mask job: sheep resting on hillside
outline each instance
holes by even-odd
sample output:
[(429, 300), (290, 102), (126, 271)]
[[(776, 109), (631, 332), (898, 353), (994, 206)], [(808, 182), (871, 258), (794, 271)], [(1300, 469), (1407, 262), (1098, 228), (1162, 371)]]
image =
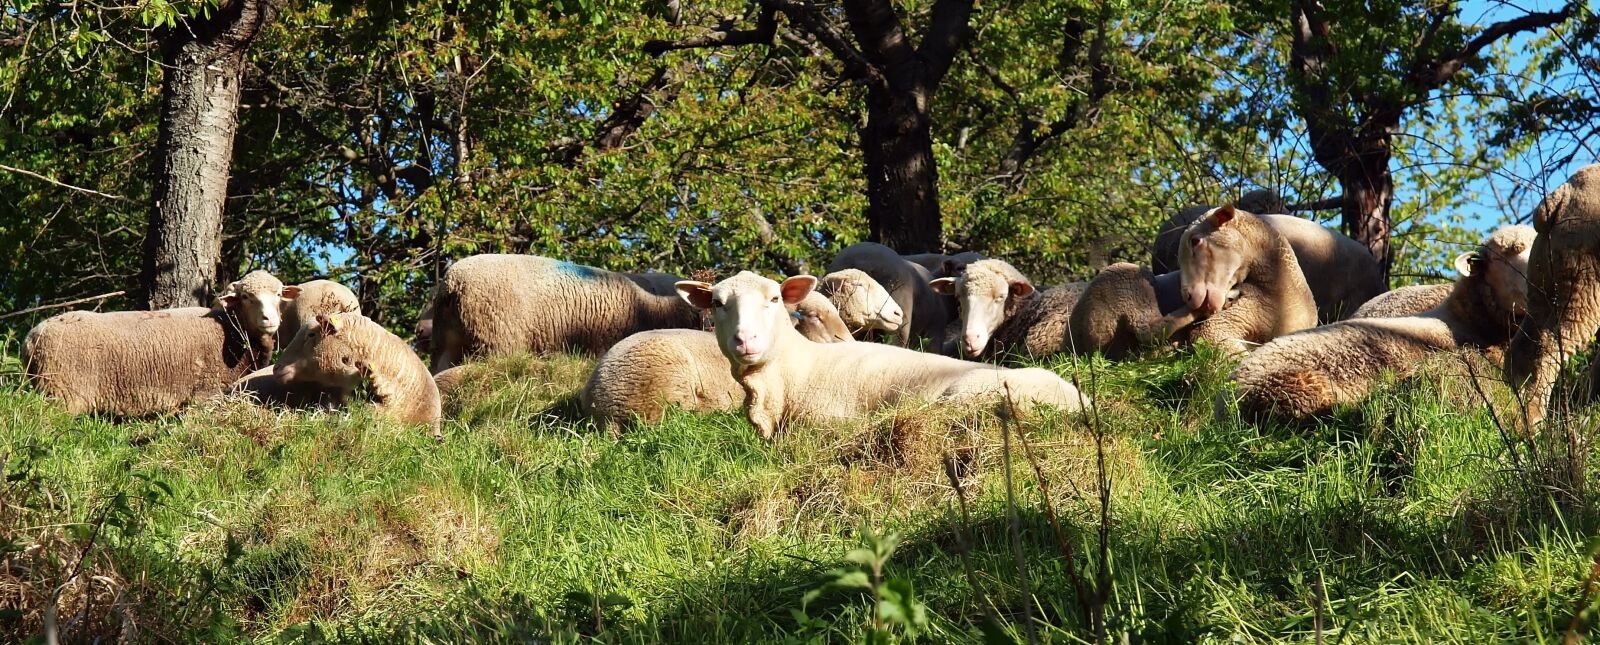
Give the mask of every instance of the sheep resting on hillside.
[(402, 423), (429, 426), (435, 438), (440, 438), (440, 397), (433, 379), (422, 362), (402, 339), (360, 314), (318, 315), (312, 325), (305, 326), (285, 350), (275, 366), (274, 377), (287, 387), (310, 384), (335, 392), (339, 400), (346, 399), (361, 383), (366, 383), (376, 408)]
[(827, 274), (820, 279), (817, 291), (828, 298), (836, 308), (844, 324), (860, 338), (871, 332), (895, 332), (901, 329), (905, 320), (904, 313), (885, 288), (868, 274), (858, 269), (844, 269)]
[(909, 398), (951, 399), (998, 398), (1010, 391), (1020, 408), (1041, 402), (1074, 411), (1088, 403), (1075, 387), (1046, 369), (1006, 369), (897, 347), (867, 343), (816, 344), (806, 340), (787, 323), (783, 303), (798, 303), (814, 288), (816, 277), (796, 276), (779, 283), (746, 271), (713, 285), (689, 280), (677, 284), (683, 299), (699, 308), (712, 310), (719, 348), (730, 363), (732, 376), (744, 387), (746, 416), (765, 439), (795, 420), (827, 418), (858, 418), (876, 408)]
[(958, 274), (933, 280), (930, 284), (936, 292), (955, 297), (958, 304), (962, 332), (960, 338), (966, 356), (973, 358), (986, 354), (996, 355), (1009, 351), (1020, 351), (1029, 357), (1044, 357), (1065, 351), (1068, 321), (1087, 284), (1075, 283), (1038, 291), (1027, 277), (1006, 261), (995, 259), (984, 259), (969, 264)]
[(1527, 302), (1526, 268), (1535, 230), (1526, 226), (1508, 226), (1495, 231), (1477, 251), (1465, 253), (1456, 260), (1460, 277), (1446, 300), (1437, 307), (1414, 317), (1352, 319), (1278, 338), (1245, 357), (1231, 376), (1238, 385), (1241, 411), (1250, 416), (1265, 414), (1297, 419), (1327, 414), (1335, 405), (1353, 403), (1365, 397), (1386, 369), (1407, 376), (1428, 353), (1465, 348), (1487, 349), (1508, 343)]
[(1403, 287), (1380, 294), (1360, 306), (1350, 317), (1351, 319), (1368, 318), (1384, 318), (1414, 316), (1435, 308), (1447, 298), (1453, 289), (1454, 284), (1434, 284)]
[(27, 372), (45, 394), (63, 401), (73, 414), (100, 412), (130, 417), (172, 412), (199, 398), (220, 394), (244, 373), (269, 364), (281, 318), (281, 302), (299, 293), (264, 271), (254, 271), (228, 286), (210, 309), (198, 307), (153, 311), (101, 312), (73, 311), (50, 318), (33, 327), (24, 341), (23, 358)]
[(438, 372), (458, 364), (464, 357), (512, 354), (526, 351), (547, 354), (573, 349), (598, 355), (622, 339), (639, 331), (662, 328), (697, 328), (701, 315), (672, 295), (656, 293), (665, 274), (628, 275), (538, 256), (489, 254), (472, 256), (458, 261), (447, 270), (436, 289), (430, 341), (434, 352), (433, 371)]
[[(1253, 346), (1283, 335), (1317, 325), (1317, 309), (1310, 290), (1296, 260), (1296, 255), (1285, 237), (1253, 214), (1227, 206), (1215, 209), (1191, 225), (1182, 238), (1179, 258), (1181, 289), (1185, 303), (1200, 320), (1189, 329), (1190, 340), (1208, 340), (1238, 355), (1249, 351)], [(1229, 300), (1237, 289), (1238, 298)]]
[[(1111, 360), (1122, 360), (1140, 348), (1171, 344), (1170, 337), (1196, 320), (1193, 309), (1183, 303), (1180, 274), (1175, 272), (1157, 276), (1147, 269), (1131, 263), (1116, 263), (1104, 269), (1089, 283), (1071, 314), (1067, 349), (1079, 354), (1101, 353)], [(1241, 291), (1233, 288), (1227, 295), (1228, 302), (1237, 300)]]
[(903, 313), (903, 323), (896, 335), (897, 344), (903, 347), (911, 345), (915, 338), (928, 339), (935, 351), (945, 345), (946, 328), (955, 315), (954, 301), (937, 293), (928, 285), (933, 279), (932, 272), (923, 266), (908, 260), (881, 244), (863, 242), (848, 247), (840, 252), (828, 266), (829, 273), (850, 269), (858, 269), (869, 275), (888, 291)]

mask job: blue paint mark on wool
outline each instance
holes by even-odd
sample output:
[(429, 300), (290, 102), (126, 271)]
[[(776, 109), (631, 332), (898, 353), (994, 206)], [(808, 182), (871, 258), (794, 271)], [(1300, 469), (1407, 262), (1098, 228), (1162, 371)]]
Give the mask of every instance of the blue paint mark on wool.
[(598, 276), (598, 270), (592, 267), (578, 264), (568, 261), (563, 261), (556, 264), (556, 269), (561, 272), (576, 276), (585, 279), (591, 279)]

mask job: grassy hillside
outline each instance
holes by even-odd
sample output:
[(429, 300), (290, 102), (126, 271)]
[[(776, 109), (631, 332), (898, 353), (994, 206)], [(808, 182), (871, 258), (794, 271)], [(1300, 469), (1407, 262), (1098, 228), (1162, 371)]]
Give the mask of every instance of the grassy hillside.
[[(0, 367), (11, 376), (0, 392), (0, 642), (38, 637), (49, 606), (65, 641), (115, 636), (147, 640), (461, 641), (779, 642), (861, 640), (880, 625), (892, 639), (1084, 641), (1096, 639), (1096, 626), (1131, 641), (1313, 641), (1319, 628), (1331, 642), (1558, 639), (1576, 624), (1598, 522), (1585, 488), (1592, 472), (1563, 441), (1544, 448), (1503, 438), (1467, 373), (1483, 362), (1443, 356), (1414, 378), (1386, 385), (1371, 401), (1315, 428), (1256, 427), (1213, 412), (1213, 396), (1226, 385), (1227, 361), (1204, 351), (1123, 364), (1055, 362), (1048, 366), (1079, 377), (1100, 404), (1097, 418), (1034, 418), (1010, 434), (984, 415), (911, 404), (858, 423), (796, 429), (767, 445), (736, 414), (680, 415), (618, 437), (597, 433), (577, 416), (573, 399), (590, 366), (586, 359), (509, 359), (490, 363), (449, 407), (443, 443), (358, 409), (348, 414), (273, 412), (234, 402), (203, 405), (176, 417), (125, 423), (74, 417), (17, 383), (14, 355)], [(1482, 383), (1502, 415), (1512, 409), (1503, 387)], [(964, 512), (946, 471), (946, 456), (968, 502)], [(861, 563), (882, 563), (880, 583)]]

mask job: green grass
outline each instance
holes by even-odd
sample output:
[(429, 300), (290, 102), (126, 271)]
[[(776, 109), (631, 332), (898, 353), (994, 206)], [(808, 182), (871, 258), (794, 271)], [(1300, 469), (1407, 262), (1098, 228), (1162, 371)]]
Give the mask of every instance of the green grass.
[[(1043, 483), (1013, 437), (1016, 524), (1030, 595), (1022, 594), (1004, 478), (1005, 447), (997, 419), (914, 404), (854, 423), (797, 429), (768, 445), (736, 414), (670, 414), (664, 422), (613, 437), (579, 419), (573, 399), (590, 363), (576, 358), (498, 360), (449, 404), (443, 443), (359, 409), (346, 413), (278, 413), (235, 402), (202, 405), (177, 416), (131, 423), (72, 416), (11, 378), (0, 390), (0, 642), (38, 638), (50, 606), (65, 639), (195, 640), (757, 642), (858, 640), (873, 630), (873, 594), (833, 588), (865, 528), (902, 535), (885, 575), (908, 583), (927, 616), (918, 638), (938, 642), (1028, 638), (1027, 615), (1042, 641), (1075, 642), (1095, 639), (1071, 575), (1095, 583), (1101, 532), (1096, 427), (1112, 484), (1105, 546), (1111, 560), (1104, 617), (1110, 637), (1135, 641), (1312, 641), (1319, 603), (1327, 642), (1557, 640), (1568, 630), (1590, 567), (1589, 538), (1600, 525), (1587, 492), (1594, 473), (1556, 442), (1508, 443), (1487, 414), (1459, 359), (1443, 356), (1413, 378), (1387, 383), (1369, 401), (1316, 426), (1261, 427), (1214, 415), (1213, 398), (1226, 388), (1227, 361), (1205, 351), (1125, 363), (1055, 361), (1047, 366), (1081, 379), (1100, 405), (1098, 420), (1051, 416), (1023, 423)], [(943, 467), (949, 454), (972, 506), (964, 521)], [(1073, 554), (1069, 561), (1049, 522), (1043, 482)], [(959, 545), (968, 542), (977, 590), (965, 575)], [(1503, 387), (1485, 390), (1502, 413), (1512, 408)]]

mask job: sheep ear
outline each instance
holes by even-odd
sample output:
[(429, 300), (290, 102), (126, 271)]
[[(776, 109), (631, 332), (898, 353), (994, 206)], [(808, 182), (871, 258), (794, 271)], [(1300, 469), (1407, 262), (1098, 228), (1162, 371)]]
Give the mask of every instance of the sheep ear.
[(230, 289), (230, 291), (214, 298), (212, 306), (213, 309), (231, 309), (238, 303), (238, 295)]
[(817, 280), (814, 276), (806, 275), (798, 275), (787, 279), (779, 286), (784, 304), (797, 304), (804, 300), (806, 296), (810, 294), (815, 287)]
[(1035, 288), (1031, 283), (1023, 281), (1010, 282), (1010, 294), (1016, 297), (1027, 297), (1035, 292)]
[(675, 283), (675, 289), (683, 300), (695, 307), (701, 309), (710, 309), (714, 304), (711, 291), (712, 285), (706, 282), (694, 281), (680, 281)]
[(300, 294), (301, 290), (300, 286), (285, 286), (280, 292), (280, 298), (287, 300), (291, 300), (295, 298)]
[(1211, 218), (1214, 224), (1219, 228), (1223, 226), (1234, 219), (1236, 212), (1235, 206), (1228, 205), (1219, 208), (1214, 211)]
[(929, 285), (935, 292), (944, 295), (956, 295), (956, 279), (952, 277), (944, 277), (930, 281)]
[(1481, 256), (1475, 251), (1469, 251), (1458, 255), (1455, 261), (1455, 267), (1457, 271), (1461, 276), (1466, 277), (1473, 275), (1475, 267), (1481, 262)]
[(336, 335), (340, 329), (340, 321), (337, 316), (325, 314), (317, 314), (316, 319), (317, 324), (323, 331), (324, 335), (329, 336)]

